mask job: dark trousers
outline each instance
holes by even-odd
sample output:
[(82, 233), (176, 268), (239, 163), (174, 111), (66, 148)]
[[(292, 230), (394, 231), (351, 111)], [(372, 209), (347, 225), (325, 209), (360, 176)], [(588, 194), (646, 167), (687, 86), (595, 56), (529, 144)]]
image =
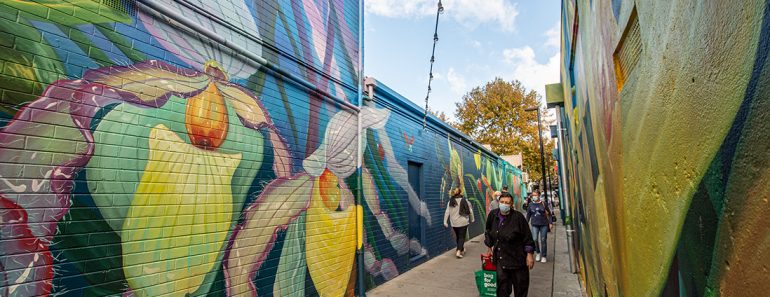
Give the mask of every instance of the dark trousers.
[(529, 279), (529, 271), (526, 267), (518, 269), (504, 269), (497, 265), (497, 297), (509, 297), (513, 291), (515, 297), (525, 297), (528, 295)]
[(462, 251), (464, 251), (464, 244), (467, 230), (467, 226), (462, 226), (464, 227), (453, 227), (453, 230), (455, 234), (456, 238), (456, 240), (457, 250)]

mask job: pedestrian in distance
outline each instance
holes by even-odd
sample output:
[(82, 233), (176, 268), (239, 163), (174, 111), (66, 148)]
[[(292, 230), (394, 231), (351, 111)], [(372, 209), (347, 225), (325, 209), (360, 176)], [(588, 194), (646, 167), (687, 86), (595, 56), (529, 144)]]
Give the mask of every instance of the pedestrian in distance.
[(462, 258), (465, 253), (464, 244), (467, 230), (467, 226), (471, 223), (475, 222), (475, 219), (470, 202), (463, 196), (462, 189), (458, 188), (453, 188), (450, 192), (450, 200), (445, 211), (443, 222), (445, 228), (449, 227), (446, 221), (449, 219), (455, 235), (457, 249), (455, 254), (457, 258)]
[(499, 205), (499, 197), (501, 196), (501, 192), (499, 191), (497, 191), (493, 193), (493, 198), (490, 202), (488, 208), (487, 214), (493, 210), (496, 209), (498, 209)]
[(533, 192), (532, 201), (528, 206), (526, 216), (531, 226), (531, 231), (533, 239), (536, 244), (535, 255), (535, 261), (547, 262), (547, 234), (553, 227), (551, 219), (551, 213), (549, 208), (544, 201), (542, 201), (538, 192)]
[(532, 196), (534, 192), (527, 194), (527, 197), (522, 206), (522, 210), (526, 211), (528, 207), (532, 200)]
[(485, 237), (484, 243), (488, 248), (488, 252), (497, 268), (497, 297), (509, 297), (513, 291), (515, 297), (523, 297), (528, 295), (529, 283), (529, 272), (534, 266), (535, 261), (533, 255), (535, 244), (528, 224), (523, 214), (513, 209), (513, 196), (509, 193), (501, 193), (499, 208), (490, 212), (486, 220)]

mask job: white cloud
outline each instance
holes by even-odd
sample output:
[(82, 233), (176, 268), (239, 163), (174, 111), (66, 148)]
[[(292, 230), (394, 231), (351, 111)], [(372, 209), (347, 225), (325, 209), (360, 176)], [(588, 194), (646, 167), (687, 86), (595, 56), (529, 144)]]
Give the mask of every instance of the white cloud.
[(556, 24), (545, 33), (547, 39), (545, 44), (547, 47), (560, 48), (561, 45), (560, 40), (561, 42), (560, 29), (560, 24), (558, 21)]
[(510, 76), (520, 81), (527, 89), (534, 90), (542, 96), (545, 96), (544, 88), (546, 84), (558, 83), (560, 79), (560, 56), (558, 52), (549, 58), (545, 65), (537, 62), (534, 50), (528, 46), (519, 48), (505, 49), (503, 52), (503, 59), (506, 64), (511, 65), (513, 70)]
[(446, 76), (447, 81), (450, 85), (450, 89), (454, 95), (458, 95), (459, 96), (464, 94), (467, 90), (467, 85), (464, 77), (456, 72), (454, 68), (450, 68)]
[[(515, 31), (515, 20), (519, 12), (516, 4), (512, 3), (508, 0), (448, 0), (442, 2), (445, 9), (444, 14), (449, 17), (462, 24), (469, 27), (475, 27), (479, 25), (491, 23), (496, 24), (504, 31)], [(365, 2), (365, 13), (395, 18), (417, 18), (431, 16), (435, 16), (438, 1), (433, 0), (369, 0)]]
[(511, 63), (516, 60), (534, 60), (535, 55), (533, 49), (529, 46), (521, 48), (503, 49), (503, 58), (506, 63)]
[(389, 17), (407, 17), (405, 18), (417, 17), (435, 14), (437, 7), (437, 2), (432, 0), (370, 0), (365, 2), (365, 13)]

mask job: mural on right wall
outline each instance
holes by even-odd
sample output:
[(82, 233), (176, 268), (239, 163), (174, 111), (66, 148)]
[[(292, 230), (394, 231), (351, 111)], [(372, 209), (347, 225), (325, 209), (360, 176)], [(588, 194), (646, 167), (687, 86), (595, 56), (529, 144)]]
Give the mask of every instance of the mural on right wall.
[(564, 91), (565, 159), (571, 215), (577, 233), (575, 243), (581, 275), (591, 296), (762, 296), (769, 292), (770, 234), (768, 215), (770, 190), (770, 84), (767, 55), (770, 51), (770, 1), (633, 1), (625, 0), (585, 1), (563, 0), (562, 5), (562, 62), (561, 81)]

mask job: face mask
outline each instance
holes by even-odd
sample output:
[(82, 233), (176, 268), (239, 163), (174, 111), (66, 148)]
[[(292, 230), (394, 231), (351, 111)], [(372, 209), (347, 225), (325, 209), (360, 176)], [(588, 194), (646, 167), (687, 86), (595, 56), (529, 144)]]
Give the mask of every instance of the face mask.
[(541, 200), (539, 196), (538, 196), (534, 198), (535, 203), (536, 202), (540, 202), (540, 200)]
[(504, 204), (500, 204), (499, 207), (500, 211), (505, 214), (506, 212), (507, 214), (510, 210), (510, 205)]

